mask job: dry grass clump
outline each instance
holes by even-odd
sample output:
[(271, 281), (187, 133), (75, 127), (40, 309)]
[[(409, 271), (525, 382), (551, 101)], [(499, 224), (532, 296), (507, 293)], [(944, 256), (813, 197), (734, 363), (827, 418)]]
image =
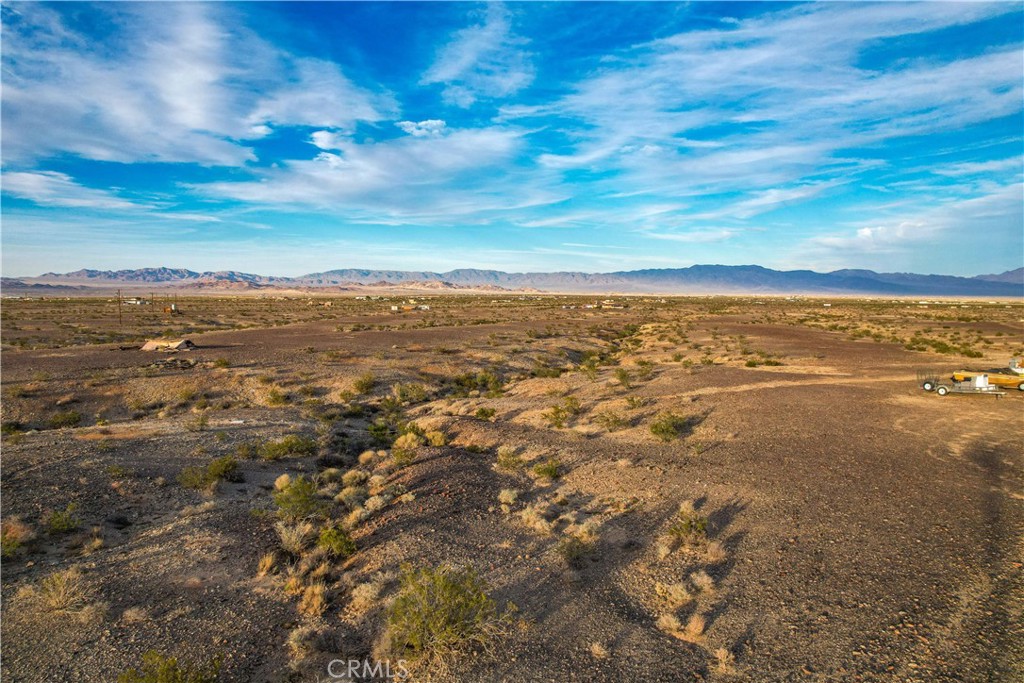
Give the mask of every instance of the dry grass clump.
[(572, 523), (564, 529), (566, 533), (585, 543), (594, 544), (598, 540), (600, 526), (600, 522), (595, 519), (590, 519), (580, 523)]
[(721, 646), (714, 651), (715, 663), (715, 672), (722, 674), (729, 674), (734, 672), (735, 656), (731, 651)]
[(312, 542), (314, 536), (315, 528), (313, 524), (308, 522), (303, 522), (291, 524), (282, 521), (277, 523), (275, 527), (281, 542), (281, 546), (283, 550), (293, 556), (300, 556), (303, 552)]
[(606, 646), (599, 642), (594, 642), (590, 644), (589, 650), (592, 656), (602, 660), (610, 657), (610, 652)]
[(343, 477), (342, 469), (332, 467), (323, 470), (320, 474), (320, 481), (327, 483), (342, 481)]
[(323, 615), (328, 605), (327, 588), (324, 583), (317, 582), (305, 587), (303, 592), (298, 607), (300, 614), (312, 617), (318, 617)]
[(548, 503), (537, 503), (528, 505), (519, 513), (521, 519), (526, 526), (533, 531), (542, 535), (546, 535), (550, 534), (554, 531), (555, 525), (552, 521), (557, 514), (552, 505)]
[(487, 593), (487, 585), (473, 570), (445, 567), (416, 569), (406, 566), (402, 573), (399, 593), (388, 609), (383, 649), (431, 672), (445, 673), (454, 659), (475, 649), (489, 654), (495, 642), (508, 632), (513, 608), (508, 606), (502, 611)]
[(303, 625), (292, 630), (289, 634), (286, 642), (288, 647), (290, 656), (293, 661), (301, 661), (314, 654), (319, 650), (321, 635), (317, 629), (308, 625)]
[(718, 541), (714, 541), (707, 544), (704, 553), (705, 558), (709, 564), (718, 564), (728, 559), (728, 552), (723, 544)]
[(365, 484), (370, 478), (370, 473), (364, 470), (352, 469), (342, 475), (341, 480), (344, 487), (353, 487)]
[(525, 464), (515, 448), (510, 446), (500, 446), (497, 451), (496, 467), (501, 470), (512, 472), (522, 469)]
[(273, 552), (262, 555), (258, 563), (257, 570), (257, 577), (263, 577), (269, 575), (275, 572), (278, 560), (278, 556), (276, 552)]
[(3, 558), (10, 558), (21, 548), (36, 538), (36, 534), (32, 527), (17, 516), (9, 515), (0, 524), (0, 552)]
[(426, 432), (425, 437), (427, 444), (433, 447), (442, 447), (447, 445), (447, 437), (443, 432), (435, 430)]
[(121, 618), (125, 623), (134, 624), (143, 623), (149, 621), (151, 617), (146, 609), (142, 607), (129, 607), (122, 613)]
[(357, 616), (364, 614), (375, 606), (386, 582), (386, 577), (382, 575), (378, 575), (371, 580), (363, 583), (358, 584), (352, 589), (348, 606), (348, 611)]
[(280, 491), (286, 488), (290, 485), (291, 481), (291, 476), (286, 473), (277, 477), (274, 482), (274, 488), (276, 491)]
[(511, 510), (511, 506), (517, 502), (520, 491), (517, 489), (504, 489), (499, 492), (499, 501), (502, 511), (508, 514)]
[(358, 457), (358, 463), (363, 466), (369, 466), (373, 464), (378, 457), (377, 451), (371, 450), (366, 450), (361, 453)]
[(666, 601), (669, 606), (673, 609), (677, 609), (687, 604), (693, 600), (693, 596), (684, 584), (680, 582), (669, 584), (658, 582), (655, 586), (656, 591), (659, 596)]
[(351, 510), (361, 507), (369, 496), (368, 489), (364, 486), (348, 486), (335, 496), (335, 501), (343, 504)]
[(393, 500), (393, 495), (387, 492), (372, 496), (365, 501), (364, 508), (365, 510), (370, 513), (378, 511), (382, 509)]
[(41, 611), (65, 612), (80, 611), (87, 607), (91, 594), (81, 571), (77, 566), (65, 570), (53, 572), (39, 581), (37, 585), (25, 586), (18, 590), (17, 596), (20, 600), (34, 606)]
[(684, 626), (676, 616), (672, 614), (663, 614), (657, 621), (656, 625), (661, 630), (678, 639), (694, 643), (700, 642), (703, 638), (703, 634), (706, 626), (706, 621), (704, 617), (698, 614), (693, 614)]
[(371, 495), (375, 495), (383, 491), (387, 484), (387, 477), (380, 474), (372, 475), (367, 483)]
[(699, 570), (690, 575), (690, 580), (693, 584), (700, 592), (709, 593), (713, 592), (715, 588), (715, 584), (714, 579), (703, 570)]

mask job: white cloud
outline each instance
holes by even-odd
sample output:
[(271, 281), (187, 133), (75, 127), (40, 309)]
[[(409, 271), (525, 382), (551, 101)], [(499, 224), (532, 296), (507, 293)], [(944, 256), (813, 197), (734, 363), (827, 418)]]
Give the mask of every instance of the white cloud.
[(1024, 80), (1019, 46), (999, 46), (947, 61), (934, 56), (898, 61), (881, 52), (887, 40), (955, 26), (1015, 11), (1013, 4), (812, 3), (736, 21), (722, 28), (688, 30), (608, 57), (566, 95), (548, 104), (503, 107), (502, 119), (543, 123), (551, 117), (577, 122), (563, 132), (572, 142), (567, 151), (541, 155), (538, 162), (550, 169), (599, 169), (610, 178), (599, 186), (620, 196), (654, 195), (678, 197), (712, 193), (741, 192), (738, 217), (749, 217), (775, 190), (839, 179), (847, 182), (886, 162), (886, 143), (895, 138), (955, 131), (1019, 112)]
[(217, 3), (117, 3), (92, 6), (95, 20), (111, 28), (101, 47), (94, 45), (56, 8), (27, 3), (4, 7), (3, 38), (4, 102), (3, 148), (5, 163), (25, 164), (57, 154), (70, 154), (89, 159), (124, 162), (151, 161), (236, 166), (254, 159), (253, 151), (238, 141), (267, 137), (275, 126), (297, 125), (349, 129), (360, 121), (377, 122), (397, 113), (392, 95), (356, 86), (335, 63), (296, 57), (270, 45), (246, 29), (233, 6)]
[(71, 177), (65, 174), (51, 171), (39, 172), (8, 172), (3, 174), (3, 192), (29, 200), (43, 206), (96, 209), (101, 210), (129, 210), (152, 207), (152, 205), (133, 203), (104, 190), (89, 188), (76, 183)]
[(431, 119), (419, 122), (405, 121), (396, 122), (396, 126), (405, 132), (415, 137), (435, 136), (440, 136), (446, 132), (446, 122), (442, 120)]
[(457, 31), (452, 40), (439, 51), (434, 62), (421, 79), (421, 85), (444, 84), (443, 95), (448, 102), (464, 108), (469, 107), (481, 98), (503, 98), (515, 94), (532, 83), (535, 73), (530, 54), (523, 49), (527, 41), (513, 33), (508, 10), (500, 3), (489, 3), (483, 22)]

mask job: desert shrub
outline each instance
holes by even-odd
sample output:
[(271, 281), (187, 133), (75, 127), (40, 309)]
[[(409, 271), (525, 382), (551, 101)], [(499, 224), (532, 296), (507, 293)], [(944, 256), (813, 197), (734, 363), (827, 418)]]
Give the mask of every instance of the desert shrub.
[(637, 377), (642, 380), (650, 379), (653, 374), (654, 362), (647, 360), (638, 360), (636, 364), (637, 366)]
[(378, 420), (366, 427), (368, 432), (375, 444), (383, 446), (391, 445), (392, 440), (392, 433), (391, 428), (385, 421)]
[(488, 370), (475, 373), (466, 373), (455, 376), (451, 380), (453, 395), (463, 397), (469, 396), (473, 392), (479, 392), (484, 395), (491, 397), (499, 396), (502, 392), (503, 384), (501, 378), (495, 373)]
[(452, 659), (476, 647), (488, 651), (494, 641), (507, 631), (511, 613), (511, 608), (501, 611), (487, 592), (487, 585), (472, 569), (436, 568), (425, 567), (416, 569), (406, 566), (402, 572), (399, 592), (387, 613), (387, 639), (393, 652), (434, 669), (444, 670)]
[(565, 537), (555, 547), (556, 552), (563, 562), (570, 568), (577, 569), (581, 567), (585, 558), (594, 551), (594, 545), (575, 537)]
[(210, 662), (200, 666), (179, 665), (176, 658), (162, 655), (152, 650), (143, 655), (141, 668), (127, 670), (118, 677), (118, 683), (214, 683), (218, 680), (221, 666), (220, 658), (216, 657)]
[(415, 458), (416, 450), (424, 445), (426, 441), (424, 437), (414, 431), (410, 431), (397, 438), (393, 445), (392, 452), (395, 464), (400, 467), (406, 466), (412, 463)]
[(539, 378), (555, 378), (560, 377), (564, 370), (563, 368), (555, 365), (548, 365), (538, 362), (531, 371), (531, 376)]
[(392, 394), (397, 401), (402, 404), (409, 404), (422, 403), (428, 399), (428, 393), (426, 387), (420, 384), (413, 384), (399, 383), (392, 386)]
[(326, 610), (328, 602), (326, 585), (320, 581), (306, 587), (303, 591), (298, 607), (299, 612), (305, 616), (316, 617), (321, 616)]
[(550, 480), (554, 480), (561, 477), (561, 463), (557, 457), (551, 457), (546, 462), (536, 464), (533, 469), (534, 474), (542, 478)]
[(368, 394), (374, 389), (377, 383), (377, 379), (373, 373), (367, 372), (356, 379), (353, 385), (353, 390), (358, 394)]
[(225, 368), (230, 367), (230, 362), (225, 358), (221, 357), (214, 360), (213, 366), (217, 368)]
[(447, 438), (443, 432), (434, 430), (436, 431), (430, 431), (425, 434), (425, 437), (428, 444), (433, 447), (444, 447), (447, 443)]
[(344, 559), (355, 553), (357, 549), (356, 545), (350, 536), (343, 528), (336, 526), (327, 526), (322, 529), (317, 542), (317, 546), (325, 549), (332, 557)]
[(341, 480), (343, 485), (346, 487), (358, 486), (366, 483), (370, 478), (370, 473), (363, 470), (358, 470), (354, 469), (347, 472), (343, 475)]
[(78, 426), (82, 421), (82, 416), (78, 411), (71, 410), (56, 413), (49, 419), (48, 424), (50, 428), (55, 429)]
[(42, 522), (48, 533), (52, 535), (68, 533), (76, 530), (81, 526), (81, 521), (75, 514), (77, 508), (77, 504), (71, 503), (63, 510), (53, 510), (44, 515)]
[(651, 424), (649, 428), (651, 433), (660, 440), (665, 442), (669, 442), (688, 432), (692, 425), (692, 418), (684, 417), (672, 412), (666, 412), (657, 416)]
[(495, 416), (496, 412), (495, 408), (479, 407), (475, 413), (475, 418), (482, 420), (489, 420)]
[(283, 488), (273, 494), (273, 498), (278, 507), (279, 514), (284, 520), (295, 521), (323, 516), (325, 509), (325, 503), (317, 497), (317, 486), (311, 481), (300, 475)]
[(4, 435), (12, 435), (20, 433), (23, 430), (24, 426), (21, 422), (15, 421), (4, 421), (0, 426), (0, 432)]
[(342, 503), (351, 510), (361, 507), (368, 497), (367, 487), (360, 485), (344, 487), (335, 497), (335, 501)]
[(35, 533), (29, 525), (16, 516), (8, 515), (0, 524), (0, 552), (3, 558), (10, 558), (23, 546), (35, 538)]
[(288, 402), (288, 395), (276, 388), (272, 388), (267, 392), (266, 401), (267, 405), (274, 406), (282, 405)]
[(274, 526), (280, 540), (282, 549), (286, 552), (294, 556), (300, 556), (309, 545), (313, 539), (315, 528), (310, 522), (301, 522), (294, 524), (288, 524), (284, 522), (279, 522)]
[(598, 414), (594, 416), (594, 421), (610, 432), (621, 430), (629, 425), (627, 420), (617, 413), (609, 411)]
[(78, 567), (72, 567), (66, 570), (53, 572), (42, 579), (35, 589), (31, 591), (31, 596), (37, 599), (39, 605), (42, 609), (52, 611), (74, 611), (84, 608), (87, 604), (90, 597), (83, 575)]
[(615, 378), (624, 389), (630, 389), (632, 386), (632, 374), (625, 368), (620, 367), (615, 369), (614, 376)]
[(565, 427), (569, 415), (563, 406), (559, 405), (555, 405), (541, 415), (541, 416), (550, 427), (560, 429)]
[(707, 540), (708, 519), (695, 510), (692, 502), (687, 501), (681, 504), (674, 521), (668, 531), (670, 536), (687, 545), (694, 545), (702, 543)]
[(633, 410), (641, 408), (649, 403), (649, 399), (643, 397), (631, 396), (626, 398), (626, 403), (628, 408)]
[(262, 445), (259, 452), (261, 458), (265, 460), (276, 460), (287, 457), (304, 457), (316, 455), (317, 451), (317, 442), (313, 439), (296, 434), (289, 434), (279, 440), (268, 442)]
[(190, 466), (183, 469), (178, 478), (179, 483), (185, 487), (200, 490), (213, 490), (220, 481), (238, 482), (242, 480), (242, 475), (236, 459), (229, 455), (215, 459), (205, 467)]
[(508, 471), (516, 471), (522, 469), (524, 462), (517, 453), (515, 448), (508, 446), (500, 446), (497, 451), (496, 466), (500, 469)]

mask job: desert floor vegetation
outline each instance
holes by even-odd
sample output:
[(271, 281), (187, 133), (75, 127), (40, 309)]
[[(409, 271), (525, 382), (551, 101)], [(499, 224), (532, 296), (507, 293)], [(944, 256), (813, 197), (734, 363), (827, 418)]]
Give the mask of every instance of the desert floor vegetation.
[[(1015, 531), (1024, 524), (1019, 429), (1023, 393), (996, 400), (942, 400), (917, 388), (917, 371), (949, 372), (969, 363), (993, 369), (1024, 349), (1024, 307), (1018, 302), (957, 301), (925, 308), (911, 302), (753, 297), (620, 297), (602, 309), (604, 297), (488, 294), (462, 297), (432, 290), (429, 311), (390, 312), (409, 292), (372, 300), (338, 295), (327, 308), (314, 297), (181, 297), (185, 315), (167, 320), (129, 312), (121, 329), (105, 298), (5, 300), (3, 346), (2, 653), (5, 678), (95, 681), (316, 679), (333, 655), (374, 662), (407, 659), (422, 680), (568, 680), (584, 671), (598, 681), (703, 679), (782, 682), (812, 675), (824, 679), (1019, 680), (1024, 659), (1016, 626)], [(188, 335), (198, 346), (188, 353), (152, 355), (123, 346), (162, 335)]]

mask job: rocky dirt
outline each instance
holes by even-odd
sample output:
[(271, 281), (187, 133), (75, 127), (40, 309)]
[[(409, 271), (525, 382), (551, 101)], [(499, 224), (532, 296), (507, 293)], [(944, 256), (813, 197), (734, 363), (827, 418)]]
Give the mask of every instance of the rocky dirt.
[[(499, 605), (515, 605), (511, 626), (490, 650), (457, 658), (446, 677), (458, 681), (1016, 681), (1024, 679), (1024, 394), (937, 397), (918, 388), (918, 374), (1000, 366), (1024, 345), (1024, 306), (918, 308), (898, 303), (837, 301), (825, 313), (816, 301), (622, 298), (623, 309), (564, 308), (598, 300), (542, 297), (496, 306), (491, 299), (449, 297), (433, 301), (431, 313), (397, 317), (381, 312), (381, 303), (337, 303), (329, 317), (275, 327), (213, 331), (189, 336), (200, 348), (174, 356), (191, 362), (153, 364), (166, 357), (106, 344), (3, 350), (2, 519), (19, 518), (33, 534), (2, 560), (2, 668), (5, 681), (113, 681), (151, 650), (197, 664), (221, 656), (223, 681), (323, 681), (330, 659), (372, 659), (380, 654), (385, 615), (403, 565), (473, 567)], [(327, 569), (328, 605), (320, 615), (303, 613), (287, 588), (288, 560), (260, 577), (257, 563), (279, 547), (273, 482), (282, 474), (317, 476), (332, 518), (345, 521), (359, 550)], [(420, 445), (405, 466), (368, 428), (388, 418), (444, 434), (442, 446)], [(30, 588), (69, 566), (82, 570), (86, 605), (72, 610), (48, 610)], [(226, 455), (237, 457), (242, 479), (199, 492), (177, 483), (182, 470)], [(380, 499), (354, 518), (330, 469), (366, 471)], [(672, 548), (665, 537), (685, 500), (709, 523), (704, 544)], [(315, 440), (315, 453), (272, 460), (256, 457), (260, 445), (291, 434)], [(912, 337), (938, 339), (939, 329), (952, 344), (968, 339), (981, 358), (908, 350)], [(668, 411), (685, 420), (674, 438), (659, 440), (650, 427)], [(558, 549), (574, 534), (593, 541), (579, 559), (567, 562)], [(50, 533), (46, 515), (69, 507), (77, 529)], [(318, 633), (317, 646), (298, 652), (287, 641), (302, 626)], [(688, 635), (666, 626), (666, 614), (685, 624), (697, 614), (705, 627)], [(666, 597), (665, 586), (684, 584), (693, 598), (681, 606)], [(532, 467), (557, 458), (561, 476), (547, 481)], [(520, 469), (498, 468), (499, 450), (524, 462)], [(477, 373), (492, 373), (499, 388), (475, 384)], [(369, 602), (355, 598), (364, 583), (377, 589)], [(499, 493), (517, 489), (517, 500), (503, 508)], [(550, 417), (557, 406), (567, 407), (559, 427)], [(445, 678), (438, 671), (418, 670), (418, 679)], [(370, 372), (373, 387), (357, 386)]]

